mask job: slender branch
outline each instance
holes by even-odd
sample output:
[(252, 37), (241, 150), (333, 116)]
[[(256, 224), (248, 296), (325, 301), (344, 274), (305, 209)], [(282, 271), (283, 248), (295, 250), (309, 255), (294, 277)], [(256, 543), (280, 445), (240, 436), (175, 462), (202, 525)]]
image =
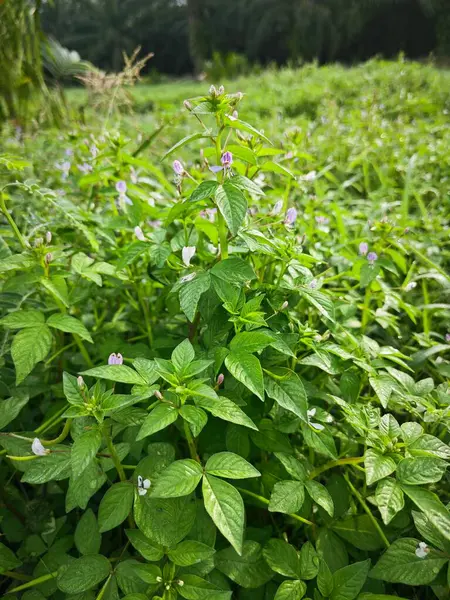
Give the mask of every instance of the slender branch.
[[(255, 493), (240, 487), (235, 488), (242, 494), (246, 495), (255, 499), (266, 505), (269, 505), (270, 501), (266, 498)], [(305, 524), (310, 525), (314, 527), (314, 523), (298, 515), (293, 513), (289, 513), (288, 516)]]
[(28, 247), (27, 244), (19, 230), (13, 218), (7, 209), (5, 202), (5, 194), (0, 191), (0, 210), (2, 211), (9, 223), (20, 244), (25, 251)]
[(28, 575), (21, 573), (17, 573), (10, 571), (5, 571), (1, 574), (5, 577), (21, 581), (27, 581), (33, 580), (31, 579), (33, 578)]
[(188, 445), (190, 453), (192, 459), (200, 463), (201, 463), (200, 459), (197, 453), (195, 442), (190, 430), (188, 424), (185, 420), (184, 423), (184, 430)]
[(315, 479), (319, 475), (326, 471), (338, 466), (349, 464), (355, 465), (360, 463), (364, 461), (364, 457), (348, 457), (350, 458), (345, 458), (332, 461), (313, 470), (309, 475), (309, 479)]
[(60, 435), (55, 438), (51, 440), (46, 441), (42, 440), (41, 441), (44, 446), (50, 446), (58, 444), (65, 440), (69, 433), (72, 422), (72, 419), (67, 419), (67, 420), (62, 431)]
[(59, 571), (54, 571), (54, 572), (47, 574), (27, 582), (10, 590), (9, 589), (9, 593), (15, 593), (29, 588), (34, 587), (49, 580), (57, 577)]
[(89, 367), (89, 368), (93, 368), (94, 364), (91, 358), (90, 357), (88, 352), (81, 339), (77, 334), (73, 334), (73, 337), (85, 361)]
[(343, 476), (348, 486), (355, 497), (361, 505), (364, 510), (369, 517), (378, 533), (386, 548), (390, 548), (390, 544), (382, 529), (377, 521), (374, 517), (370, 509), (361, 495), (358, 491), (349, 480), (348, 476), (345, 472)]
[(121, 481), (126, 481), (126, 478), (124, 470), (121, 464), (120, 457), (119, 457), (115, 448), (109, 431), (107, 427), (105, 427), (103, 432), (106, 440), (108, 449), (110, 453), (115, 467), (118, 473), (119, 477)]

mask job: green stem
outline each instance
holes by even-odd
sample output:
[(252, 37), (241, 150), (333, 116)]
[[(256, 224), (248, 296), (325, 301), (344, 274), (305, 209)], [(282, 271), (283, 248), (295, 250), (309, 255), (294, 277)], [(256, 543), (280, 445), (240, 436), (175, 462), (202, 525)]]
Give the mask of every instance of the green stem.
[(115, 467), (118, 473), (119, 477), (122, 482), (126, 480), (125, 472), (121, 464), (120, 459), (115, 448), (109, 431), (107, 427), (105, 427), (103, 432), (107, 443), (107, 446)]
[(28, 246), (18, 228), (13, 218), (9, 212), (6, 207), (5, 200), (5, 194), (0, 192), (0, 209), (3, 213), (8, 221), (22, 248), (25, 250), (29, 247)]
[(72, 419), (67, 419), (67, 420), (62, 431), (60, 435), (55, 438), (51, 440), (46, 441), (42, 440), (41, 441), (44, 446), (50, 446), (58, 444), (65, 440), (69, 433), (72, 422)]
[(228, 248), (227, 231), (226, 224), (224, 218), (219, 210), (217, 213), (218, 217), (218, 227), (220, 243), (221, 258), (224, 260), (228, 258)]
[(197, 453), (195, 442), (190, 430), (188, 424), (185, 420), (184, 422), (184, 430), (189, 449), (190, 453), (192, 459), (200, 463), (201, 465), (201, 462), (199, 457)]
[(64, 407), (60, 409), (50, 417), (40, 426), (34, 431), (37, 434), (42, 433), (47, 430), (50, 429), (66, 410), (67, 409), (67, 405), (64, 406)]
[(81, 339), (77, 334), (73, 334), (74, 339), (85, 361), (89, 367), (89, 368), (93, 368), (94, 364), (87, 351)]
[[(422, 310), (423, 330), (426, 336), (429, 336), (430, 330), (430, 322), (428, 310), (424, 307)], [(425, 305), (429, 304), (429, 296), (427, 284), (425, 278), (422, 281), (422, 289), (424, 301)]]
[(8, 591), (11, 593), (15, 593), (29, 588), (34, 587), (49, 580), (57, 577), (59, 571), (56, 571), (49, 574), (44, 575), (21, 585)]
[(378, 533), (386, 548), (390, 548), (390, 544), (382, 529), (377, 521), (374, 517), (370, 509), (361, 495), (358, 491), (349, 480), (348, 475), (344, 473), (343, 477), (347, 483), (351, 491), (369, 517)]
[[(255, 499), (266, 505), (269, 505), (270, 501), (264, 497), (243, 488), (237, 487), (235, 488), (242, 494), (246, 495)], [(314, 527), (314, 523), (294, 513), (291, 513), (287, 515), (292, 518), (305, 524), (310, 525)]]
[[(406, 246), (408, 250), (412, 252), (423, 262), (434, 269), (442, 275), (448, 281), (450, 281), (450, 275), (443, 269), (436, 264), (420, 251), (410, 244), (407, 244)], [(392, 244), (404, 253), (405, 251), (405, 247), (401, 244), (394, 241)]]
[(364, 333), (369, 320), (370, 314), (371, 287), (370, 283), (366, 288), (365, 292), (364, 301), (362, 312), (361, 329), (363, 333)]
[(106, 591), (108, 585), (112, 576), (112, 574), (110, 574), (105, 582), (96, 598), (96, 600), (102, 600), (103, 597)]
[(309, 475), (309, 479), (315, 479), (319, 475), (326, 471), (338, 466), (349, 464), (354, 464), (352, 465), (358, 464), (364, 461), (364, 457), (348, 457), (350, 458), (345, 458), (332, 461), (313, 470)]
[(5, 577), (21, 581), (29, 581), (33, 578), (28, 575), (21, 573), (17, 573), (9, 571), (5, 571), (1, 574)]
[(144, 317), (149, 345), (151, 348), (153, 345), (153, 337), (152, 330), (148, 308), (144, 298), (140, 289), (138, 285), (136, 285), (137, 294), (140, 306), (141, 306)]

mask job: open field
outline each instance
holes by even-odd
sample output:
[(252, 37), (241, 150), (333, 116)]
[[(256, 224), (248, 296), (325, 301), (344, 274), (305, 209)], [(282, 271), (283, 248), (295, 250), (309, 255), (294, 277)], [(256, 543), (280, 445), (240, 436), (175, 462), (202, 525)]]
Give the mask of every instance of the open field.
[(372, 61), (354, 68), (307, 66), (300, 70), (285, 69), (224, 83), (225, 92), (210, 90), (207, 82), (184, 81), (131, 88), (132, 110), (114, 110), (118, 96), (104, 98), (95, 108), (82, 88), (65, 91), (74, 119), (62, 129), (5, 130), (0, 151), (0, 402), (1, 571), (6, 575), (1, 589), (7, 599), (130, 600), (273, 600), (450, 600), (449, 455), (450, 451), (450, 71), (413, 63)]

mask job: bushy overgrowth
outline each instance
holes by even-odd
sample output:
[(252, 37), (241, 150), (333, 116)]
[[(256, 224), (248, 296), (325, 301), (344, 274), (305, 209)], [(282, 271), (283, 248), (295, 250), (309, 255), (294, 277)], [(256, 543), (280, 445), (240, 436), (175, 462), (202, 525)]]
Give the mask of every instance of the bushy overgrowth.
[[(372, 63), (355, 70), (305, 68), (241, 82), (244, 89), (259, 81), (247, 98), (218, 87), (179, 106), (155, 98), (154, 135), (136, 138), (132, 118), (113, 131), (110, 117), (62, 132), (13, 133), (0, 154), (0, 207), (1, 355), (0, 374), (1, 515), (0, 567), (4, 598), (92, 600), (201, 599), (282, 600), (386, 600), (394, 598), (449, 599), (450, 519), (448, 500), (450, 339), (448, 253), (448, 77), (418, 65)], [(180, 120), (161, 128), (160, 116), (169, 113)]]

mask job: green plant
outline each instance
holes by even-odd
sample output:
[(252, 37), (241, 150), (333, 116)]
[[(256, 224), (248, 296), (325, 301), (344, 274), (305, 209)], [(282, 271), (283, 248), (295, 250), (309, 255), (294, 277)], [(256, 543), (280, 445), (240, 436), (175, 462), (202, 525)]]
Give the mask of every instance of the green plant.
[[(373, 62), (355, 70), (310, 68), (265, 75), (256, 81), (248, 112), (257, 117), (261, 105), (269, 116), (256, 127), (248, 122), (243, 94), (215, 89), (185, 102), (186, 116), (170, 135), (136, 140), (130, 119), (113, 132), (94, 124), (56, 136), (53, 131), (11, 142), (0, 158), (2, 215), (0, 261), (2, 319), (0, 413), (2, 539), (0, 557), (5, 597), (109, 599), (242, 599), (387, 600), (391, 598), (448, 598), (450, 515), (445, 503), (450, 455), (448, 306), (444, 296), (449, 286), (445, 196), (448, 147), (445, 142), (448, 78), (425, 66)], [(314, 122), (300, 112), (289, 122), (289, 109), (312, 87), (317, 101)], [(155, 112), (166, 112), (168, 92), (161, 89)], [(425, 135), (434, 152), (433, 162), (423, 150)]]

